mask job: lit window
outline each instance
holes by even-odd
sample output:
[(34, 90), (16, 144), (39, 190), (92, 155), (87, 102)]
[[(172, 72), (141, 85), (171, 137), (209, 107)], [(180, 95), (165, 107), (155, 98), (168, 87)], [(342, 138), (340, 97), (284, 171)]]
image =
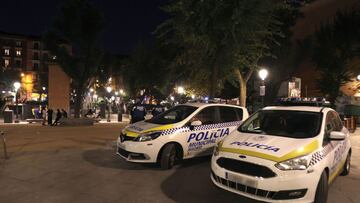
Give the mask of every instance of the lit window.
[(5, 58), (4, 63), (5, 68), (9, 66), (10, 62), (7, 58), (6, 60)]
[(21, 56), (21, 51), (20, 50), (16, 50), (16, 56)]
[(10, 50), (8, 49), (4, 49), (4, 54), (6, 55), (10, 55)]

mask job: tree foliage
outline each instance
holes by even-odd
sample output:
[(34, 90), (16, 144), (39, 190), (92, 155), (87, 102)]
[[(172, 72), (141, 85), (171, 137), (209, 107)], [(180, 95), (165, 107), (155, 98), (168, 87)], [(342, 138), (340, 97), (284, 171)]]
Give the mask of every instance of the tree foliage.
[(55, 21), (52, 28), (45, 36), (46, 44), (52, 55), (56, 56), (55, 60), (72, 80), (72, 84), (76, 91), (75, 106), (75, 117), (79, 117), (85, 91), (90, 85), (94, 76), (98, 69), (102, 56), (102, 50), (100, 44), (100, 39), (103, 28), (103, 15), (93, 4), (86, 0), (67, 0), (60, 9), (60, 12)]
[(169, 61), (169, 49), (165, 49), (158, 44), (145, 44), (144, 42), (140, 42), (135, 48), (128, 60), (124, 61), (125, 65), (124, 72), (124, 79), (128, 89), (129, 93), (134, 97), (139, 96), (140, 90), (145, 90), (146, 94), (154, 96), (158, 99), (164, 99), (170, 83), (171, 84), (169, 71), (168, 67)]
[(275, 0), (255, 0), (251, 1), (241, 0), (236, 1), (216, 0), (201, 1), (195, 0), (175, 0), (164, 9), (173, 17), (158, 27), (157, 32), (159, 37), (165, 38), (171, 36), (171, 42), (177, 44), (180, 48), (181, 52), (175, 61), (181, 63), (190, 76), (199, 75), (203, 80), (203, 85), (209, 84), (208, 88), (210, 96), (214, 96), (215, 94), (222, 86), (223, 81), (228, 77), (236, 78), (241, 88), (241, 104), (245, 107), (246, 93), (246, 84), (253, 72), (257, 67), (259, 59), (268, 54), (268, 43), (275, 41), (275, 36), (280, 34), (279, 29), (281, 22), (275, 17), (276, 10), (283, 8), (283, 1)]
[(317, 85), (321, 91), (329, 100), (334, 107), (336, 99), (340, 93), (340, 87), (351, 80), (354, 74), (358, 74), (360, 67), (355, 67), (356, 71), (349, 64), (350, 61), (356, 57), (359, 57), (360, 33), (360, 11), (347, 11), (345, 12), (338, 12), (332, 21), (330, 21), (322, 25), (315, 35), (315, 42), (313, 50), (313, 61), (315, 62), (320, 73), (320, 78)]

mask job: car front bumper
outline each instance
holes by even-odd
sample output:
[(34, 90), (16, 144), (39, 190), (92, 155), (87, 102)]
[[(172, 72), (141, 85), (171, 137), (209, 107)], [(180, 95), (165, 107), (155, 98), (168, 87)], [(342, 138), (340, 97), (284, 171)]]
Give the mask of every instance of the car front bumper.
[(211, 163), (211, 179), (215, 185), (221, 188), (256, 200), (270, 202), (313, 202), (317, 186), (321, 174), (322, 173), (316, 170), (310, 169), (302, 171), (281, 171), (274, 166), (275, 162), (254, 157), (247, 156), (245, 160), (240, 160), (256, 164), (262, 163), (260, 165), (267, 167), (277, 174), (275, 177), (265, 178), (247, 175), (222, 168), (217, 164), (217, 160), (222, 157), (239, 160), (239, 155), (225, 152), (220, 152), (219, 156), (213, 156)]
[(158, 142), (152, 141), (141, 142), (127, 141), (121, 142), (119, 138), (117, 141), (117, 145), (116, 154), (120, 156), (125, 159), (125, 160), (130, 162), (147, 163), (156, 163), (157, 161), (157, 156), (162, 144)]

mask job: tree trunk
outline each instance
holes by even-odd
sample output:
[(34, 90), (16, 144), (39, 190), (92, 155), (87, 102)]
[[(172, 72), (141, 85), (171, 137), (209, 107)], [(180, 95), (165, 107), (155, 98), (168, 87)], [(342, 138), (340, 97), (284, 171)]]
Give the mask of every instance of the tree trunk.
[(238, 69), (235, 69), (235, 73), (237, 77), (239, 83), (240, 95), (240, 99), (239, 97), (240, 102), (240, 106), (245, 107), (246, 107), (247, 88), (246, 86), (247, 82)]
[(218, 69), (219, 69), (217, 65), (214, 65), (213, 67), (213, 71), (211, 73), (211, 79), (210, 84), (209, 97), (213, 99), (216, 95), (218, 79)]
[(74, 106), (74, 117), (76, 118), (80, 118), (81, 111), (82, 107), (83, 99), (83, 89), (80, 84), (79, 86), (81, 87), (77, 87), (76, 90), (76, 94)]

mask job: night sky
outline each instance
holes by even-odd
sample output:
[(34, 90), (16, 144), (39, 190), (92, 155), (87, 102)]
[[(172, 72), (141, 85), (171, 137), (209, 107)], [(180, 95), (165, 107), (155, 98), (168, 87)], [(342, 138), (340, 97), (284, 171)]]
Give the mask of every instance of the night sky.
[[(140, 41), (152, 41), (154, 38), (151, 33), (155, 30), (156, 26), (166, 19), (166, 15), (159, 7), (166, 4), (167, 0), (108, 0), (104, 1), (98, 0), (93, 0), (104, 14), (105, 18), (105, 28), (103, 38), (105, 50), (113, 53), (122, 54), (129, 54), (135, 45)], [(2, 0), (0, 8), (0, 30), (6, 32), (25, 34), (41, 35), (52, 23), (54, 17), (58, 11), (61, 0), (35, 0), (31, 1), (27, 0)]]

